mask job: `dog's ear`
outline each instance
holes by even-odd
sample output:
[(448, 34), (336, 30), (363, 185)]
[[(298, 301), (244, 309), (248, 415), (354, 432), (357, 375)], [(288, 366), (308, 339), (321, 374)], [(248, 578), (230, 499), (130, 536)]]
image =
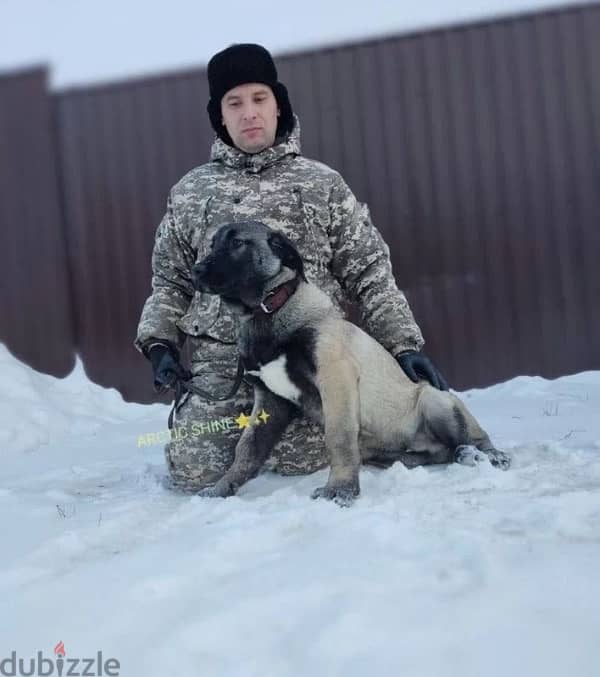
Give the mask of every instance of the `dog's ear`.
[(283, 265), (297, 272), (301, 279), (306, 281), (303, 260), (295, 246), (286, 236), (281, 233), (275, 232), (269, 237), (268, 243), (272, 250), (280, 259)]

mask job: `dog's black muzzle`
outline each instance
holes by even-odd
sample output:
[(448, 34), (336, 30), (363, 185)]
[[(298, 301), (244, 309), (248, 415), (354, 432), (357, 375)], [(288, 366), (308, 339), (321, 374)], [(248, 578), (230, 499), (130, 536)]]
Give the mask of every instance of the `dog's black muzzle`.
[(251, 298), (260, 297), (266, 282), (270, 278), (248, 269), (247, 262), (243, 261), (234, 261), (223, 259), (218, 256), (210, 254), (192, 267), (192, 280), (195, 291), (220, 295), (235, 300), (246, 297)]
[(194, 288), (197, 291), (212, 294), (219, 294), (228, 288), (230, 283), (229, 276), (226, 270), (221, 270), (222, 267), (217, 259), (213, 255), (209, 255), (202, 260), (196, 263), (192, 268), (192, 280)]

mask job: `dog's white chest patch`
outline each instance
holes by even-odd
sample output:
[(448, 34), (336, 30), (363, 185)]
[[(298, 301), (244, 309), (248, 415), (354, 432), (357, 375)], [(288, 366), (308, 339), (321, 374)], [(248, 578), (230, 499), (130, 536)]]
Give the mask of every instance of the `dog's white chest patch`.
[(267, 388), (276, 394), (295, 403), (299, 400), (301, 393), (300, 389), (290, 380), (286, 370), (286, 356), (283, 354), (277, 358), (266, 364), (260, 366), (259, 370), (248, 371), (248, 373), (261, 379)]

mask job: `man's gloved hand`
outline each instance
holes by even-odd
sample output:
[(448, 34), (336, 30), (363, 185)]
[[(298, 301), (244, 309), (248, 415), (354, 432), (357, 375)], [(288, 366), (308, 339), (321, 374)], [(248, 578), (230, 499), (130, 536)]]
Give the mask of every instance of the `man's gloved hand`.
[(147, 356), (151, 363), (154, 373), (154, 387), (156, 392), (160, 394), (164, 393), (169, 388), (173, 386), (178, 379), (187, 379), (189, 375), (179, 362), (178, 357), (171, 347), (165, 344), (160, 343), (156, 343), (147, 351)]
[(447, 391), (449, 387), (446, 381), (442, 375), (427, 356), (420, 352), (413, 350), (406, 350), (395, 356), (398, 362), (406, 374), (412, 381), (416, 383), (420, 380), (424, 379), (430, 382), (431, 385), (443, 391)]

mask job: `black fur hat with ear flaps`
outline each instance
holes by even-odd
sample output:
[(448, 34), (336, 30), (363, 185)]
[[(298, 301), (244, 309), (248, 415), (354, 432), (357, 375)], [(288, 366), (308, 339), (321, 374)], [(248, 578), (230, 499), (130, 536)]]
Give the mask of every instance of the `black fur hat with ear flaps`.
[(230, 90), (238, 85), (250, 83), (260, 83), (269, 86), (272, 90), (280, 111), (276, 134), (276, 138), (282, 138), (290, 133), (294, 125), (293, 112), (286, 87), (279, 82), (276, 67), (270, 53), (263, 47), (257, 44), (235, 44), (214, 55), (208, 63), (207, 72), (210, 97), (207, 108), (211, 124), (217, 135), (227, 144), (233, 147), (234, 143), (222, 122), (221, 103), (223, 96)]

